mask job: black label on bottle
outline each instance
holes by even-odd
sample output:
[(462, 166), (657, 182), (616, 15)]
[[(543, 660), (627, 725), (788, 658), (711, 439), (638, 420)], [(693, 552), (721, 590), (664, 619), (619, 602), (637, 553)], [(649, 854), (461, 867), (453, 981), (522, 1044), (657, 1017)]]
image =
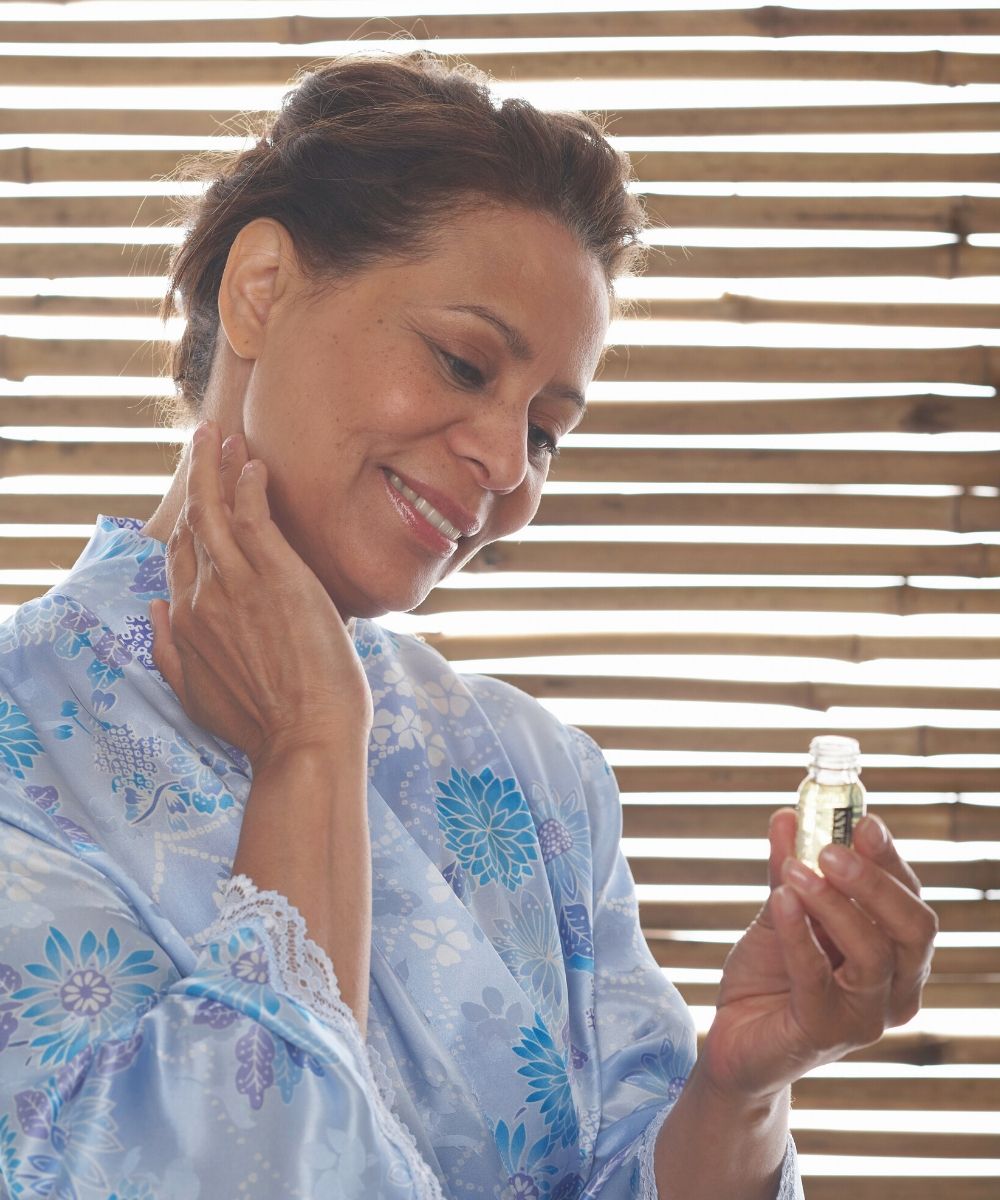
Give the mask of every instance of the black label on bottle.
[(846, 846), (851, 844), (852, 832), (852, 811), (850, 807), (835, 808), (833, 813), (832, 832), (832, 842)]

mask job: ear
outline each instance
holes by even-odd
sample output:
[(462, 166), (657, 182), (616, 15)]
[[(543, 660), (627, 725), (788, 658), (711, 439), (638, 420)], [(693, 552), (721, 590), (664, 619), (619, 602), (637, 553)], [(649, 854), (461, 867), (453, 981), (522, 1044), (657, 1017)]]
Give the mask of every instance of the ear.
[(257, 218), (240, 229), (231, 247), (218, 294), (220, 326), (234, 354), (241, 359), (256, 360), (263, 347), (266, 327), (272, 307), (286, 293), (297, 262), (291, 237), (283, 225), (271, 218)]

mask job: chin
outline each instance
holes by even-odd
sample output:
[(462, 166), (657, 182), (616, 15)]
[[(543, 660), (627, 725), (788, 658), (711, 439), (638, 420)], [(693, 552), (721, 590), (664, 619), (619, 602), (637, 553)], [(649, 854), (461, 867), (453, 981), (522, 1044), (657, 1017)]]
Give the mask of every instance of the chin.
[(366, 619), (376, 619), (392, 612), (402, 613), (411, 611), (422, 603), (438, 581), (399, 580), (391, 583), (387, 581), (380, 587), (373, 587), (373, 582), (369, 577), (364, 588), (351, 585), (343, 579), (337, 580), (335, 585), (325, 582), (326, 590), (344, 619), (354, 616)]

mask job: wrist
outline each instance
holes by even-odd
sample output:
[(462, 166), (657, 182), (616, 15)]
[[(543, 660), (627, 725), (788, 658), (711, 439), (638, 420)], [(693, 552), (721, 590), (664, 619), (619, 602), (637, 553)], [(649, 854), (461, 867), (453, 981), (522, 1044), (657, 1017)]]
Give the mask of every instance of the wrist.
[(271, 772), (281, 773), (313, 769), (336, 768), (340, 771), (353, 764), (367, 770), (368, 734), (337, 732), (326, 735), (292, 736), (267, 739), (251, 759), (251, 767), (255, 777)]
[(758, 1123), (769, 1123), (777, 1113), (788, 1109), (790, 1102), (790, 1085), (781, 1085), (777, 1088), (759, 1089), (747, 1089), (725, 1080), (712, 1071), (705, 1056), (699, 1055), (684, 1090), (691, 1090), (701, 1106), (720, 1114), (735, 1115), (743, 1122)]

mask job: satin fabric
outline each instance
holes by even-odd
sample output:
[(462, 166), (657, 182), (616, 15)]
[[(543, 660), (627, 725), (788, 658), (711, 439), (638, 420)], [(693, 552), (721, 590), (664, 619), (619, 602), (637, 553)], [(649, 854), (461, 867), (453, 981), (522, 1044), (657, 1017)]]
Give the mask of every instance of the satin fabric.
[[(145, 536), (136, 519), (101, 516), (81, 558), (57, 588), (22, 606), (0, 629), (0, 1169), (7, 1195), (140, 1200), (164, 1197), (407, 1197), (415, 1195), (413, 1146), (446, 1197), (494, 1197), (498, 1200), (616, 1200), (649, 1192), (653, 1140), (694, 1063), (695, 1039), (690, 1013), (651, 956), (639, 927), (633, 882), (620, 847), (621, 809), (614, 777), (596, 743), (514, 688), (486, 676), (460, 675), (423, 642), (359, 619), (354, 637), (375, 701), (367, 801), (372, 844), (373, 901), (368, 1046), (385, 1069), (376, 1084), (396, 1128), (379, 1119), (369, 1066), (343, 1028), (322, 1019), (279, 973), (263, 927), (249, 923), (217, 934), (252, 772), (242, 752), (192, 724), (152, 662), (148, 601), (167, 596), (163, 543)], [(791, 1142), (780, 1194), (801, 1194)]]

